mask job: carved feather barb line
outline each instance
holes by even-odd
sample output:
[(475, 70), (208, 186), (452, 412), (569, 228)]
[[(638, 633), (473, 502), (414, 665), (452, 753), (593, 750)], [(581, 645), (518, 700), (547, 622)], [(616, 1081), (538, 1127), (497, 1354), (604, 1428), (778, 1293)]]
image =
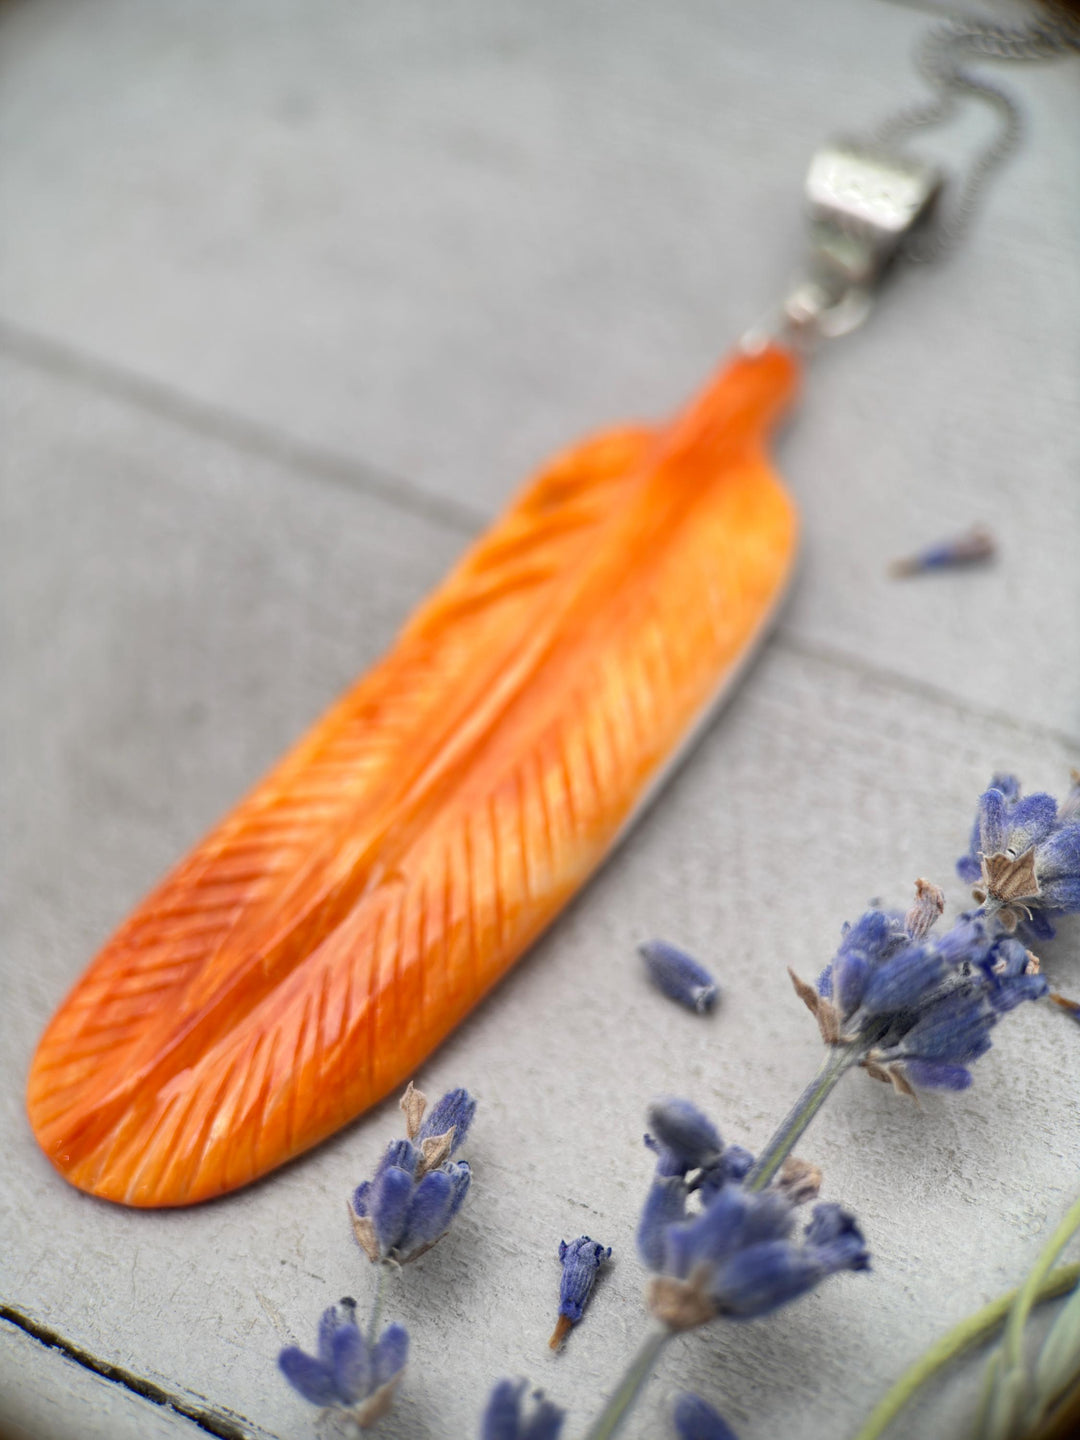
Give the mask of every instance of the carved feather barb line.
[(80, 1189), (133, 1206), (187, 1205), (240, 1187), (311, 1147), (403, 1083), (530, 944), (601, 861), (671, 756), (760, 634), (787, 580), (795, 548), (794, 510), (764, 457), (765, 436), (796, 383), (796, 361), (777, 348), (735, 359), (669, 426), (610, 430), (564, 453), (535, 479), (413, 616), (392, 648), (131, 914), (75, 986), (44, 1033), (29, 1074), (28, 1111), (39, 1142), (59, 1172)]

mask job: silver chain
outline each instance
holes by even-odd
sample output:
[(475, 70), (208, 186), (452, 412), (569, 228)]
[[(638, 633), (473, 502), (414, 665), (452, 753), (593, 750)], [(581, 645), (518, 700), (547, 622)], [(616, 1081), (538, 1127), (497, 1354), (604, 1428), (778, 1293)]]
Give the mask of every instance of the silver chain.
[(950, 120), (961, 98), (975, 98), (993, 109), (999, 121), (997, 132), (971, 162), (956, 198), (946, 213), (932, 226), (912, 236), (905, 244), (905, 255), (916, 260), (936, 259), (953, 248), (962, 236), (974, 213), (978, 196), (990, 174), (1016, 149), (1023, 134), (1023, 111), (1007, 88), (967, 68), (972, 61), (1039, 62), (1080, 51), (1080, 22), (1060, 4), (1043, 5), (1047, 17), (1024, 26), (1009, 26), (972, 17), (956, 17), (934, 26), (920, 46), (917, 59), (919, 71), (936, 93), (932, 100), (897, 113), (878, 126), (872, 137), (875, 146), (888, 147), (901, 135)]
[[(1060, 5), (1043, 4), (1040, 21), (1024, 26), (1008, 26), (973, 17), (953, 16), (934, 26), (918, 49), (919, 70), (934, 91), (933, 99), (894, 114), (865, 139), (839, 138), (816, 150), (804, 188), (809, 225), (808, 250), (802, 277), (786, 296), (777, 314), (743, 338), (743, 346), (752, 352), (778, 335), (802, 347), (849, 332), (863, 322), (879, 284), (899, 252), (915, 260), (934, 260), (954, 247), (969, 223), (987, 178), (1018, 145), (1023, 129), (1023, 110), (1008, 89), (969, 67), (983, 60), (1022, 62), (1044, 61), (1080, 51), (1080, 18)], [(963, 97), (976, 99), (993, 110), (997, 123), (994, 135), (967, 166), (952, 203), (942, 213), (936, 209), (943, 179), (940, 166), (904, 153), (896, 143), (904, 134), (949, 120)]]

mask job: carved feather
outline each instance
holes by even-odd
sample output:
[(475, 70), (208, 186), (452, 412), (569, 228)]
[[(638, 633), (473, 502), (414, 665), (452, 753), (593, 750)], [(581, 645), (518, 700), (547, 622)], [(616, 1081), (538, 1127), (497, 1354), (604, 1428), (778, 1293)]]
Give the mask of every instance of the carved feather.
[(410, 620), (391, 650), (133, 912), (83, 975), (48, 1027), (31, 1067), (27, 1103), (35, 1134), (54, 1165), (78, 1188), (141, 1207), (192, 1203), (244, 1185), (323, 1139), (405, 1081), (527, 947), (600, 862), (663, 765), (757, 636), (783, 588), (796, 543), (793, 509), (762, 455), (765, 432), (794, 384), (794, 361), (775, 350), (735, 360), (688, 410), (667, 427), (610, 431), (568, 452), (537, 477)]

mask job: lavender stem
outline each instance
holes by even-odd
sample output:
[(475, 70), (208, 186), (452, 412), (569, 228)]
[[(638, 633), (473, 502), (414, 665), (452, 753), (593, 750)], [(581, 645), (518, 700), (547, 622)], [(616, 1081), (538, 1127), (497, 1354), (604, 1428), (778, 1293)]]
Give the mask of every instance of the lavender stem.
[(759, 1156), (743, 1183), (748, 1191), (760, 1191), (769, 1184), (844, 1073), (864, 1058), (865, 1052), (860, 1045), (849, 1044), (830, 1047), (822, 1066), (795, 1103)]

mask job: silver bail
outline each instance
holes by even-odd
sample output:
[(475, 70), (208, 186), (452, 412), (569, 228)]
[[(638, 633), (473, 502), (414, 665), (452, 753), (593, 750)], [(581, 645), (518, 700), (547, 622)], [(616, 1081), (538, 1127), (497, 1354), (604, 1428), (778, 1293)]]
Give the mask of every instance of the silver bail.
[(809, 226), (810, 253), (806, 277), (790, 293), (783, 305), (785, 328), (799, 336), (833, 338), (857, 327), (869, 311), (873, 293), (907, 236), (925, 221), (940, 191), (943, 177), (937, 168), (909, 157), (848, 142), (834, 142), (822, 148), (813, 156), (805, 187)]

